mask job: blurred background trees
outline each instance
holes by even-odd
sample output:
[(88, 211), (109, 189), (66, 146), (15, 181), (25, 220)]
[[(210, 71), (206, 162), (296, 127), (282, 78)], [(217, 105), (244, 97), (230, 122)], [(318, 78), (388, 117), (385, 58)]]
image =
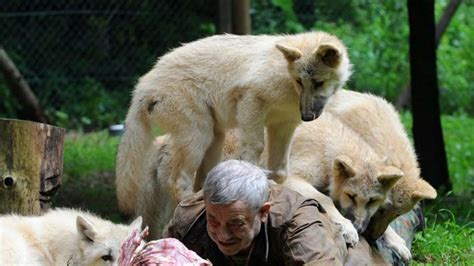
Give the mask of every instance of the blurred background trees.
[[(57, 125), (71, 129), (94, 130), (123, 121), (130, 99), (130, 94), (138, 77), (151, 68), (156, 59), (179, 44), (217, 33), (218, 13), (218, 0), (133, 1), (129, 0), (105, 1), (84, 1), (48, 0), (27, 2), (18, 0), (4, 0), (0, 6), (0, 43), (24, 76), (50, 119)], [(384, 1), (350, 0), (317, 1), (311, 0), (251, 0), (250, 5), (252, 33), (292, 33), (310, 30), (325, 30), (338, 36), (347, 44), (355, 72), (348, 86), (351, 90), (369, 91), (395, 101), (409, 80), (408, 35), (409, 31), (407, 5), (405, 1), (390, 0)], [(442, 38), (437, 52), (441, 112), (447, 114), (459, 113), (474, 114), (474, 91), (472, 87), (474, 80), (474, 42), (474, 17), (469, 15), (474, 13), (473, 1), (467, 0), (460, 5)], [(6, 87), (5, 83), (0, 76), (0, 117), (18, 117), (21, 104)], [(449, 0), (435, 0), (436, 20), (438, 21)]]

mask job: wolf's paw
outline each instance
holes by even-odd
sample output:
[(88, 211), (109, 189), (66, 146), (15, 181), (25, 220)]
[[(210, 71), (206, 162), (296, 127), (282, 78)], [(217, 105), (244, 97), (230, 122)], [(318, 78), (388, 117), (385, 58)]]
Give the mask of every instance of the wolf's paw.
[(412, 255), (410, 250), (407, 246), (405, 240), (401, 238), (398, 234), (394, 233), (393, 234), (389, 234), (389, 235), (385, 234), (384, 237), (385, 238), (387, 247), (388, 247), (396, 251), (404, 261), (408, 262), (412, 259)]
[(274, 171), (273, 170), (269, 176), (269, 178), (273, 180), (277, 183), (280, 184), (284, 183), (287, 178), (287, 173), (286, 169), (280, 169), (278, 170)]
[(349, 246), (353, 247), (357, 244), (359, 240), (359, 236), (357, 231), (356, 229), (350, 220), (344, 218), (338, 221), (335, 221), (335, 223), (341, 226), (341, 232), (343, 236), (345, 241)]

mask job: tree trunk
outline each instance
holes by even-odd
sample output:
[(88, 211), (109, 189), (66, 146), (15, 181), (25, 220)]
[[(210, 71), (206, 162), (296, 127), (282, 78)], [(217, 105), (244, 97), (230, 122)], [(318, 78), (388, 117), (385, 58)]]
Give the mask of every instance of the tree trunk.
[[(436, 27), (436, 49), (439, 45), (440, 40), (448, 25), (455, 13), (462, 1), (463, 0), (451, 0), (447, 7), (445, 9), (441, 18)], [(396, 105), (396, 109), (400, 110), (406, 107), (408, 107), (411, 99), (410, 80), (401, 90), (401, 92), (397, 100)]]
[(438, 81), (437, 77), (436, 56), (435, 28), (434, 15), (434, 0), (408, 0), (408, 13), (410, 29), (409, 41), (410, 45), (410, 66), (413, 122), (413, 132), (415, 148), (417, 153), (421, 168), (421, 173), (436, 189), (443, 185), (448, 189), (451, 188), (449, 177), (440, 118)]
[(19, 120), (0, 119), (0, 213), (8, 213), (12, 212), (25, 215), (36, 214), (40, 214), (41, 210), (49, 208), (51, 198), (60, 186), (61, 182), (63, 167), (63, 142), (65, 133), (64, 129), (44, 124)]
[(250, 34), (251, 32), (250, 6), (250, 0), (219, 0), (219, 12), (218, 33), (230, 33), (239, 35), (243, 35)]
[(232, 33), (232, 0), (219, 0), (219, 12), (218, 19), (219, 17), (218, 28), (218, 32), (219, 34), (226, 33)]
[(251, 33), (251, 24), (250, 11), (249, 13), (250, 7), (250, 1), (248, 0), (233, 0), (232, 13), (232, 31), (234, 34), (243, 35), (247, 35)]
[(0, 45), (0, 72), (2, 72), (5, 78), (6, 83), (9, 88), (14, 96), (20, 101), (21, 105), (21, 110), (22, 118), (38, 122), (44, 123), (48, 123), (48, 120), (41, 107), (40, 106), (39, 102), (26, 81), (7, 54), (5, 50)]

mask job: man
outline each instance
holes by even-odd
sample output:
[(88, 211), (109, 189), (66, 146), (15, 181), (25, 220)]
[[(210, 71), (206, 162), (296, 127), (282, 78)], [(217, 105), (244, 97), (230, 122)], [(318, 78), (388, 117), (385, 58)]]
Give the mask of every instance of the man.
[(295, 192), (280, 186), (269, 186), (266, 172), (262, 169), (244, 161), (230, 160), (221, 163), (209, 172), (204, 184), (203, 190), (182, 201), (176, 209), (174, 217), (165, 229), (164, 236), (177, 238), (203, 258), (208, 259), (215, 265), (298, 265), (307, 264), (342, 265), (346, 259), (347, 251), (345, 242), (337, 227), (331, 223), (320, 204), (315, 199), (308, 199)]

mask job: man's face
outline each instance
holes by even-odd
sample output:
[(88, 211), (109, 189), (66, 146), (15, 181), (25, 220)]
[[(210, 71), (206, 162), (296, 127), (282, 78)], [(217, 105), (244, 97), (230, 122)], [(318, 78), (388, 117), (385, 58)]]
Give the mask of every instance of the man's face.
[(207, 228), (210, 238), (215, 242), (222, 253), (226, 255), (231, 256), (249, 248), (254, 238), (260, 231), (261, 222), (265, 221), (267, 216), (268, 210), (261, 212), (255, 215), (251, 211), (242, 201), (237, 201), (230, 204), (211, 204), (206, 202), (206, 210)]

